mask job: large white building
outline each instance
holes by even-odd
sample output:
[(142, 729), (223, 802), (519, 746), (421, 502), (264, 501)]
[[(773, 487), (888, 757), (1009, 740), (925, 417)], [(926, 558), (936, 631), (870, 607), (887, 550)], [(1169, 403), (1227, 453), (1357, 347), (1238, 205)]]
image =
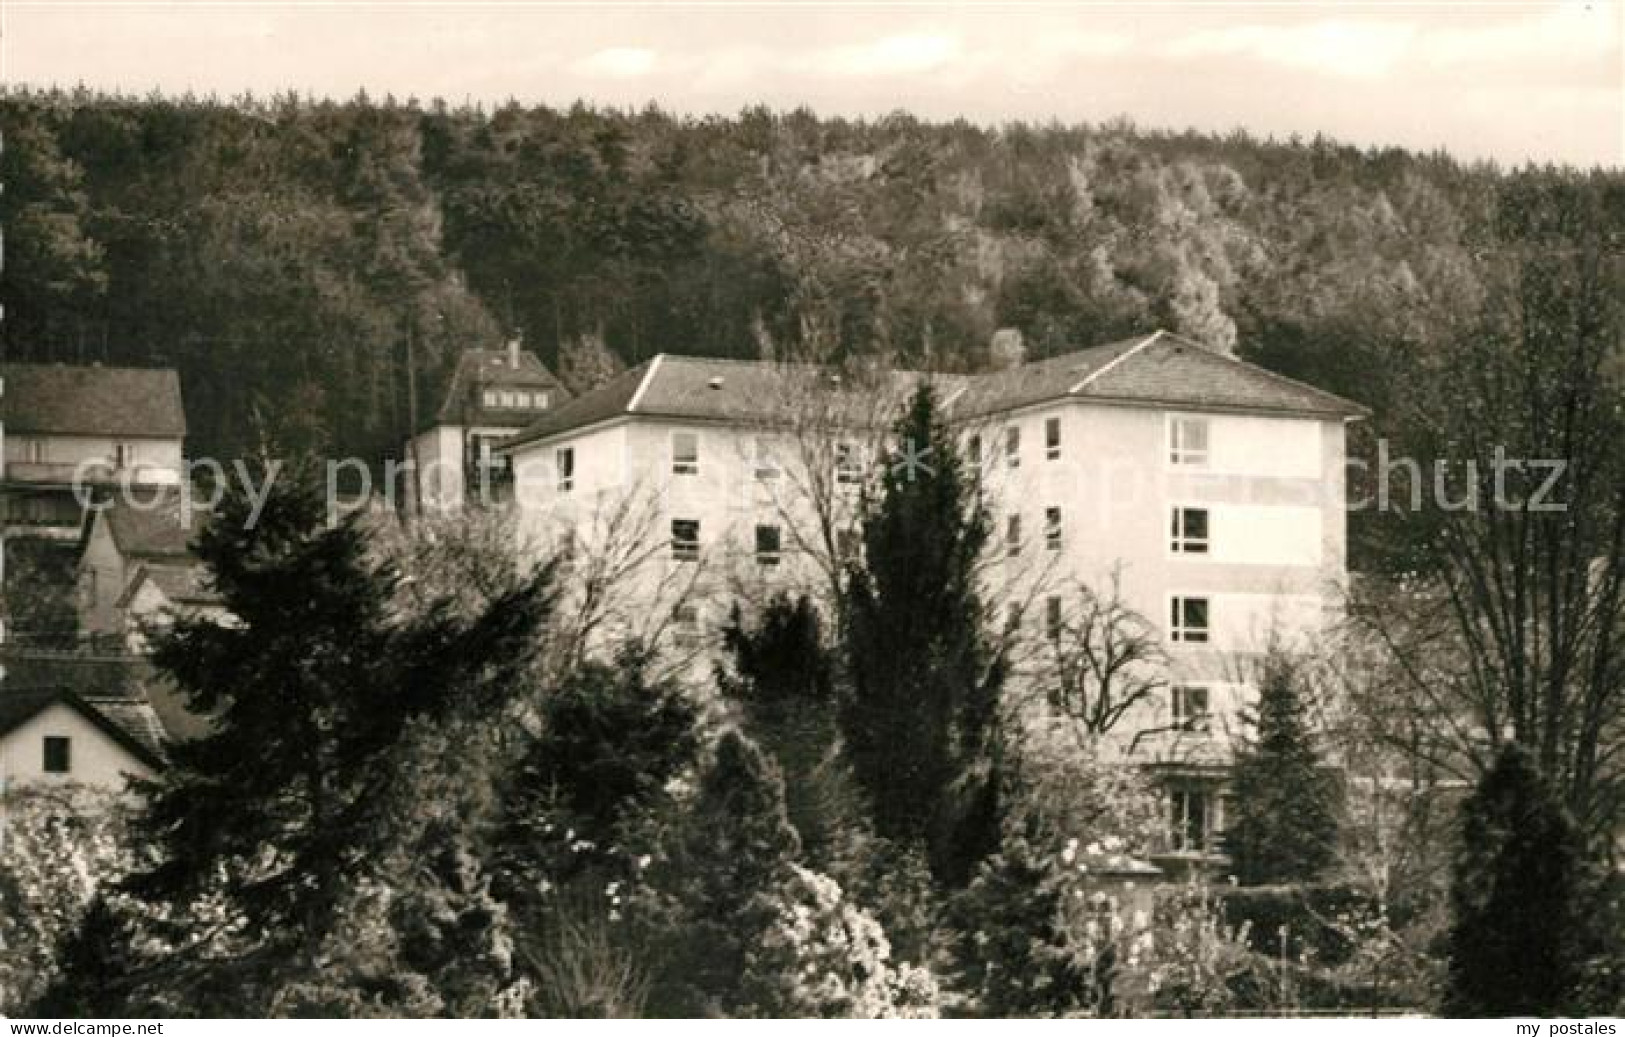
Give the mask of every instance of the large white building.
[(1222, 825), (1220, 796), (1226, 739), (1246, 694), (1248, 661), (1272, 638), (1301, 643), (1325, 628), (1345, 584), (1345, 425), (1364, 411), (1350, 402), (1163, 331), (977, 375), (837, 374), (817, 368), (663, 355), (546, 414), (502, 448), (513, 460), (520, 513), (529, 537), (544, 542), (566, 537), (600, 551), (620, 551), (639, 574), (635, 599), (657, 615), (667, 594), (678, 642), (702, 643), (736, 601), (776, 588), (817, 590), (856, 542), (856, 504), (903, 396), (923, 377), (933, 381), (967, 459), (977, 465), (995, 530), (984, 596), (1007, 603), (1010, 620), (1039, 639), (1071, 622), (1081, 588), (1118, 596), (1161, 642), (1167, 686), (1138, 704), (1112, 731), (1118, 750), (1160, 769), (1174, 796), (1179, 850), (1201, 853)]

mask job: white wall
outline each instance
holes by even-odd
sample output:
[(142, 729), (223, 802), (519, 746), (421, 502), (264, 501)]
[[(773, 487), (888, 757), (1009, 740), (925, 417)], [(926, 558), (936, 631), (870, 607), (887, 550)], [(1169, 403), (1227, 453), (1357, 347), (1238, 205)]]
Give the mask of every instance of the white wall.
[[(134, 461), (130, 469), (138, 482), (160, 485), (178, 484), (182, 467), (182, 444), (179, 438), (126, 437), (121, 438), (23, 434), (14, 432), (5, 437), (4, 454), (7, 464), (37, 462), (47, 464), (74, 466), (87, 461), (104, 461), (111, 465), (120, 442), (134, 449)], [(36, 445), (43, 451), (36, 457)]]
[[(964, 426), (962, 435), (982, 435), (983, 477), (996, 542), (1002, 542), (1007, 515), (1021, 515), (1024, 546), (1020, 559), (999, 563), (989, 598), (1024, 596), (1033, 620), (1035, 597), (1075, 590), (1073, 580), (1103, 591), (1116, 571), (1125, 600), (1166, 638), (1171, 593), (1209, 598), (1214, 628), (1208, 645), (1172, 647), (1185, 680), (1233, 682), (1242, 657), (1261, 651), (1276, 623), (1289, 638), (1314, 637), (1344, 576), (1343, 430), (1339, 422), (1209, 413), (1210, 463), (1197, 469), (1170, 464), (1166, 410), (1069, 401)], [(521, 516), (540, 543), (569, 528), (585, 540), (616, 503), (639, 496), (651, 570), (663, 578), (676, 570), (666, 546), (672, 518), (699, 519), (707, 593), (715, 592), (719, 616), (753, 574), (762, 588), (808, 586), (816, 567), (790, 558), (777, 570), (752, 568), (755, 524), (780, 525), (787, 553), (813, 533), (815, 508), (798, 490), (809, 478), (795, 468), (803, 457), (793, 444), (779, 453), (789, 472), (771, 487), (754, 480), (753, 457), (760, 428), (622, 417), (597, 427), (519, 450)], [(1210, 512), (1210, 553), (1175, 556), (1170, 550), (1170, 518), (1174, 505), (1205, 507)], [(697, 475), (672, 474), (672, 434), (680, 429), (698, 436), (700, 469)], [(566, 444), (576, 450), (574, 487), (569, 494), (557, 493), (553, 451)], [(1063, 551), (1048, 552), (1043, 541), (1046, 507), (1063, 509)], [(1056, 461), (1046, 458), (1043, 420), (1051, 415), (1062, 420), (1061, 455)], [(1005, 428), (1021, 428), (1020, 466), (1011, 469), (1003, 453)], [(858, 498), (855, 488), (838, 497), (848, 517)]]
[[(413, 438), (409, 443), (405, 460), (416, 466), (415, 475), (424, 510), (455, 510), (463, 506), (464, 498), (465, 476), (463, 460), (461, 427), (440, 425), (431, 428)], [(419, 501), (410, 498), (405, 504), (414, 508)], [(409, 496), (412, 492), (411, 485), (402, 488)]]
[[(75, 782), (122, 791), (127, 773), (148, 778), (152, 771), (74, 709), (58, 703), (52, 705), (0, 739), (0, 773), (8, 784), (24, 782), (60, 783)], [(71, 741), (70, 770), (64, 774), (46, 773), (43, 768), (43, 740), (46, 735), (70, 737)]]

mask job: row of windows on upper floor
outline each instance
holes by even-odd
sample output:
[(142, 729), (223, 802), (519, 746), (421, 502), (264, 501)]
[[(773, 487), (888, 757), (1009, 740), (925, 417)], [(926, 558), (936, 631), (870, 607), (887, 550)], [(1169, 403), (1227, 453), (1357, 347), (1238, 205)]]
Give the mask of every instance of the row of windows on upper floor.
[[(1167, 634), (1169, 642), (1182, 645), (1204, 645), (1210, 643), (1212, 631), (1212, 599), (1206, 595), (1171, 595)], [(1064, 598), (1059, 595), (1050, 595), (1044, 599), (1044, 634), (1052, 640), (1060, 640), (1068, 634)], [(1026, 609), (1023, 603), (1013, 602), (1007, 607), (1006, 620), (1007, 630), (1013, 633), (1020, 630), (1024, 622)]]
[[(1168, 424), (1170, 464), (1182, 466), (1205, 466), (1209, 457), (1209, 424), (1207, 418), (1173, 415)], [(700, 440), (697, 432), (677, 431), (671, 434), (671, 474), (694, 477), (700, 473)], [(863, 469), (859, 448), (852, 442), (839, 442), (834, 445), (833, 461), (836, 483), (856, 486), (863, 478)], [(566, 494), (574, 488), (576, 462), (574, 446), (556, 448), (554, 459), (558, 491)], [(756, 479), (766, 482), (778, 478), (782, 470), (766, 440), (756, 441), (752, 467)], [(1062, 456), (1062, 425), (1059, 417), (1048, 417), (1044, 423), (1044, 455), (1046, 460), (1059, 460)], [(1021, 428), (1017, 424), (1005, 427), (1003, 458), (1008, 467), (1019, 467), (1021, 459)], [(978, 467), (987, 463), (981, 434), (973, 433), (966, 438), (964, 447), (967, 460)]]
[[(1208, 509), (1180, 506), (1172, 508), (1169, 548), (1171, 553), (1185, 555), (1207, 555), (1210, 549)], [(671, 550), (673, 559), (691, 562), (700, 556), (700, 519), (676, 518), (671, 521)], [(782, 532), (777, 524), (758, 524), (755, 528), (756, 557), (760, 564), (776, 565), (782, 555)], [(1064, 515), (1059, 506), (1045, 508), (1044, 545), (1047, 551), (1060, 551), (1064, 545)], [(1023, 551), (1021, 515), (1011, 515), (1006, 518), (1004, 549), (1007, 556), (1017, 558)], [(841, 531), (855, 536), (855, 531)]]
[[(52, 442), (49, 438), (15, 437), (20, 440), (11, 451), (19, 456), (15, 459), (25, 463), (43, 464), (56, 462), (65, 463), (81, 463), (89, 459), (83, 453), (69, 449), (52, 449)], [(132, 468), (140, 464), (140, 450), (135, 442), (116, 442), (106, 460), (116, 469)]]
[(551, 394), (544, 391), (484, 389), (481, 396), (483, 407), (492, 409), (542, 410), (548, 408), (551, 402)]

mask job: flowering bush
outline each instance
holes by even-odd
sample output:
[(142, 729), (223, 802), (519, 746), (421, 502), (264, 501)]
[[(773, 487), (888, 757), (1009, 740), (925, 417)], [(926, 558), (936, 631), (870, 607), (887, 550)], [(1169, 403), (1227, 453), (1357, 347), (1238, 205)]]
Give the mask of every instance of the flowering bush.
[(57, 970), (58, 948), (75, 932), (89, 906), (102, 888), (123, 875), (130, 863), (120, 840), (125, 817), (118, 797), (103, 791), (72, 785), (52, 788), (25, 788), (7, 793), (4, 822), (5, 854), (0, 860), (0, 945), (7, 951), (0, 959), (0, 1012), (15, 1015), (45, 988)]
[(890, 962), (891, 948), (880, 925), (873, 917), (847, 900), (839, 884), (829, 877), (792, 864), (790, 877), (768, 898), (768, 921), (748, 956), (744, 984), (745, 996), (759, 1015), (781, 1017), (856, 1018), (934, 1018), (941, 995), (931, 972), (904, 962)]
[(1236, 1005), (1228, 980), (1247, 966), (1249, 955), (1245, 945), (1247, 933), (1245, 924), (1239, 929), (1227, 928), (1205, 888), (1194, 882), (1184, 890), (1158, 901), (1154, 948), (1143, 977), (1143, 988), (1152, 1009), (1194, 1017), (1221, 1015)]

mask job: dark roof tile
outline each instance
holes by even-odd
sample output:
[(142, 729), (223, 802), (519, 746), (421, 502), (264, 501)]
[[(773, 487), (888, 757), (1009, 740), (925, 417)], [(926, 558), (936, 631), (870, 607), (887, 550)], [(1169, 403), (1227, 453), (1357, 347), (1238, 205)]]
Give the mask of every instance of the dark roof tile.
[(78, 694), (62, 687), (17, 688), (0, 685), (0, 735), (8, 734), (51, 706), (59, 703), (79, 712), (110, 737), (146, 763), (155, 767), (163, 767), (165, 734), (156, 714), (143, 694)]
[(178, 438), (185, 436), (186, 426), (179, 380), (175, 370), (76, 366), (8, 363), (0, 364), (3, 392), (0, 396), (0, 418), (9, 432), (41, 434)]
[(534, 408), (486, 408), (483, 402), (483, 390), (488, 389), (541, 389), (548, 393), (554, 405), (571, 396), (562, 384), (532, 352), (520, 350), (516, 367), (507, 349), (469, 349), (460, 354), (441, 405), (434, 419), (436, 423), (448, 425), (487, 425), (520, 427), (533, 420), (540, 411)]
[(126, 557), (138, 559), (186, 559), (191, 557), (190, 543), (203, 530), (208, 516), (198, 508), (192, 511), (189, 524), (182, 524), (181, 497), (177, 492), (150, 501), (145, 497), (138, 503), (119, 493), (101, 512), (91, 514), (90, 521), (106, 521), (116, 544)]
[[(905, 388), (926, 376), (942, 387), (946, 407), (955, 418), (974, 418), (1066, 398), (1344, 417), (1363, 415), (1364, 409), (1351, 402), (1165, 332), (1155, 332), (979, 375), (928, 375), (900, 370), (888, 376), (896, 387)], [(769, 423), (783, 416), (785, 369), (772, 363), (663, 354), (538, 419), (505, 445), (510, 448), (629, 414), (680, 419)]]

